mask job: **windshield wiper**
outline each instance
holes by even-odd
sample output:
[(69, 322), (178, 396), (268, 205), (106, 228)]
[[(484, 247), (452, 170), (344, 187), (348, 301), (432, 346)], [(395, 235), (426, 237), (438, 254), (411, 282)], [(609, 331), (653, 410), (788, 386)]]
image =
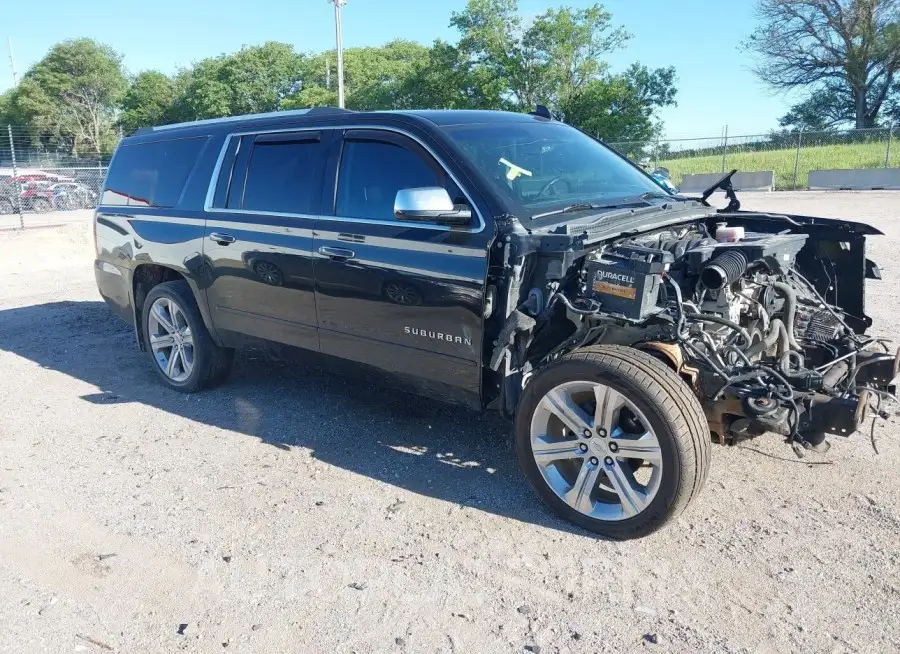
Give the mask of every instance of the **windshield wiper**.
[(530, 219), (534, 220), (550, 216), (574, 212), (605, 208), (607, 206), (591, 203), (577, 203), (555, 210), (533, 215)]
[(675, 199), (674, 196), (658, 192), (648, 192), (638, 196), (623, 198), (615, 202), (606, 204), (586, 203), (578, 203), (567, 206), (560, 209), (533, 215), (530, 219), (534, 220), (550, 216), (581, 211), (607, 209), (614, 209), (643, 204), (648, 204), (647, 200), (654, 199)]

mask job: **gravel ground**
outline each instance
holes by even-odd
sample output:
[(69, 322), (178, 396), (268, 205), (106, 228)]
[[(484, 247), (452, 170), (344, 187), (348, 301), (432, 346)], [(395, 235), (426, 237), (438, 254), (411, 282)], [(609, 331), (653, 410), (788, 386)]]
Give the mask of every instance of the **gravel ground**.
[[(162, 388), (133, 342), (132, 332), (109, 313), (93, 286), (90, 224), (80, 223), (0, 235), (0, 652), (327, 651), (354, 652), (462, 652), (827, 651), (896, 652), (900, 647), (900, 441), (896, 422), (878, 428), (876, 454), (867, 434), (836, 441), (830, 453), (800, 460), (774, 435), (732, 448), (717, 447), (705, 492), (673, 526), (639, 542), (601, 541), (555, 518), (540, 504), (518, 471), (508, 426), (492, 414), (479, 416), (316, 371), (272, 362), (252, 353), (240, 356), (231, 382), (219, 390), (186, 397)], [(886, 280), (868, 285), (876, 332), (896, 337), (900, 289), (900, 192), (743, 194), (747, 207), (869, 220), (887, 234), (871, 241), (871, 256), (881, 264)]]
[(92, 217), (94, 211), (87, 209), (63, 211), (53, 211), (45, 213), (24, 213), (20, 219), (19, 214), (0, 214), (0, 231), (19, 229), (23, 222), (26, 228), (62, 225), (73, 223), (82, 223)]

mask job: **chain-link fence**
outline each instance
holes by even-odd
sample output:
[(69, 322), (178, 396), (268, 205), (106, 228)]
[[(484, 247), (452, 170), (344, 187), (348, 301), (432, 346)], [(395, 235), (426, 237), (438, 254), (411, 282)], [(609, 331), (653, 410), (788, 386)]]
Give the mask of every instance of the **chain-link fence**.
[(900, 125), (889, 128), (837, 131), (807, 132), (779, 132), (766, 135), (732, 136), (725, 129), (720, 137), (709, 138), (642, 141), (609, 143), (614, 147), (633, 159), (656, 168), (660, 167), (668, 169), (675, 184), (679, 186), (685, 174), (726, 172), (734, 168), (744, 171), (774, 171), (776, 190), (807, 189), (809, 172), (814, 170), (900, 168)]
[[(733, 168), (745, 171), (774, 171), (775, 188), (779, 190), (808, 188), (808, 173), (814, 170), (900, 168), (900, 124), (890, 128), (813, 132), (780, 132), (763, 135), (734, 136), (727, 133), (727, 128), (719, 137), (623, 142), (613, 142), (609, 144), (633, 159), (655, 168), (667, 168), (675, 184), (680, 185), (685, 174), (725, 172)], [(24, 227), (38, 214), (92, 209), (96, 206), (112, 152), (78, 152), (71, 137), (18, 126), (1, 126), (0, 131), (0, 224), (18, 216), (18, 226)]]
[(67, 137), (28, 128), (3, 125), (0, 129), (0, 222), (4, 225), (18, 216), (18, 227), (25, 227), (31, 222), (37, 222), (38, 215), (55, 213), (76, 216), (68, 212), (92, 209), (96, 206), (109, 162), (110, 153), (78, 152)]

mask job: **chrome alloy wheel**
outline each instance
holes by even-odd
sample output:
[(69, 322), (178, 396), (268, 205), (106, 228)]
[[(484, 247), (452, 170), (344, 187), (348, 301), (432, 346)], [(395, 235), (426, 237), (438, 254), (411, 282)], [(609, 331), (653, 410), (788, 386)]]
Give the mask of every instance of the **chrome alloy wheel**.
[(168, 378), (176, 382), (183, 382), (189, 378), (194, 366), (194, 347), (193, 336), (183, 311), (175, 301), (165, 297), (161, 297), (154, 301), (149, 311), (148, 328), (149, 341), (156, 362)]
[(662, 476), (662, 455), (658, 439), (646, 418), (632, 401), (606, 384), (584, 381), (574, 381), (561, 384), (550, 390), (539, 402), (532, 417), (530, 433), (531, 447), (535, 462), (544, 480), (557, 496), (578, 512), (597, 520), (616, 521), (633, 517), (647, 508), (659, 489)]

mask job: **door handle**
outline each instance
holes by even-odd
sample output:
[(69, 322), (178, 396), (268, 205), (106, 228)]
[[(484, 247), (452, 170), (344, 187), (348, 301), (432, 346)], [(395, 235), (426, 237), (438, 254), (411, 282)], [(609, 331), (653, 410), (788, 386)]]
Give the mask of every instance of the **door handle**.
[(355, 258), (355, 251), (345, 248), (325, 246), (321, 246), (317, 251), (321, 254), (327, 256), (333, 259), (341, 259), (343, 260)]
[(227, 245), (235, 242), (236, 238), (230, 234), (215, 232), (210, 232), (208, 236), (210, 239), (221, 245)]

